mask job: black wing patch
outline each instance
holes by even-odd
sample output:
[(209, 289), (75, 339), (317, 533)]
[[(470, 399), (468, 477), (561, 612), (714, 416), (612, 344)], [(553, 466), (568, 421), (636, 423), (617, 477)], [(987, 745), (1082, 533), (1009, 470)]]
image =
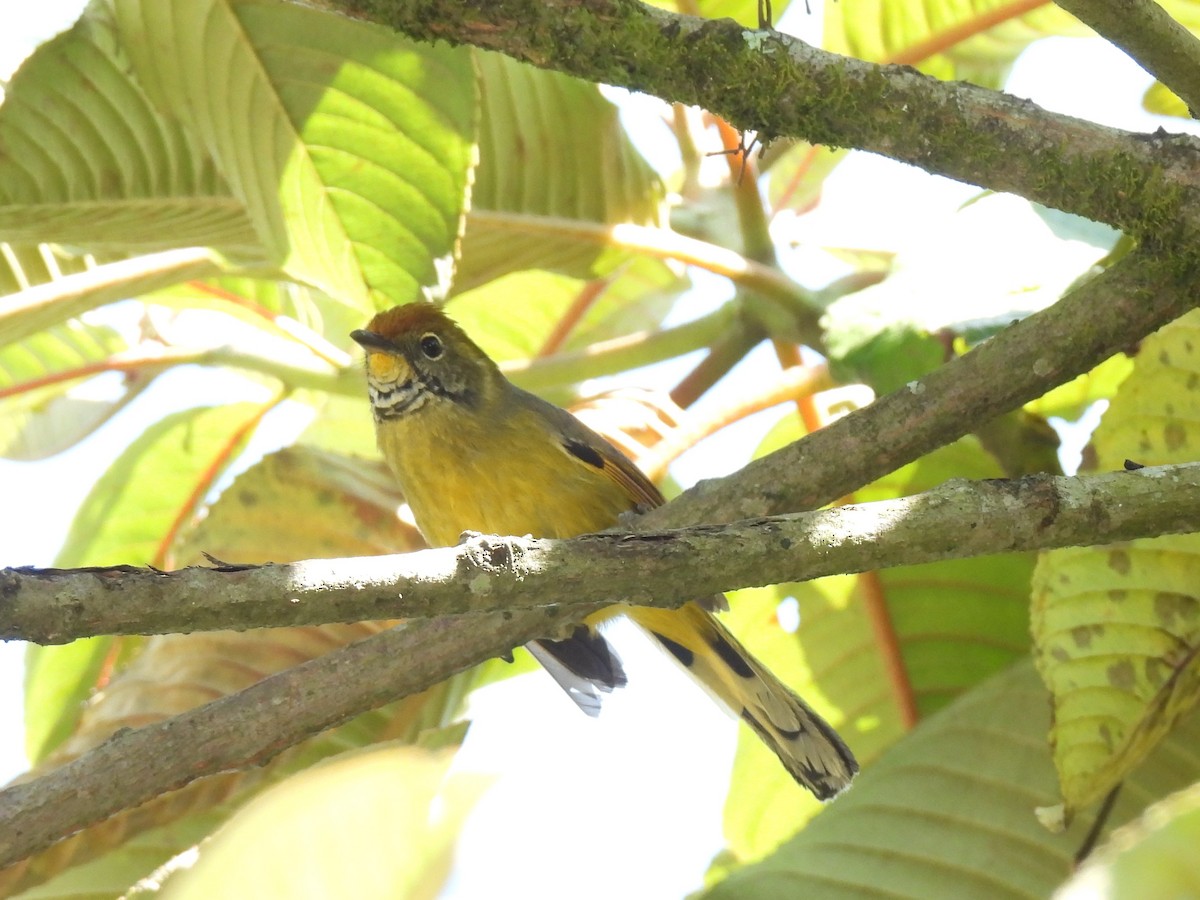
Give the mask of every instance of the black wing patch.
[(678, 662), (686, 668), (690, 668), (695, 663), (695, 656), (692, 650), (665, 636), (657, 632), (651, 631), (650, 633), (665, 649), (671, 653)]
[(564, 448), (571, 454), (587, 464), (597, 469), (603, 469), (605, 464), (604, 458), (600, 452), (591, 446), (581, 441), (569, 439), (563, 442)]

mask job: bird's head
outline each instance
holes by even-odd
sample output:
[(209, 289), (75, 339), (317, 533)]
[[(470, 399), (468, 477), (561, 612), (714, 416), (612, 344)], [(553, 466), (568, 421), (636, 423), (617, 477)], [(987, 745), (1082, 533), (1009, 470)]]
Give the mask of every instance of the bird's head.
[(366, 352), (365, 361), (369, 392), (376, 419), (381, 421), (406, 415), (433, 403), (450, 402), (471, 408), (486, 402), (497, 384), (503, 384), (503, 377), (494, 363), (459, 327), (436, 306), (426, 303), (412, 303), (377, 314), (364, 329), (352, 331), (351, 336)]

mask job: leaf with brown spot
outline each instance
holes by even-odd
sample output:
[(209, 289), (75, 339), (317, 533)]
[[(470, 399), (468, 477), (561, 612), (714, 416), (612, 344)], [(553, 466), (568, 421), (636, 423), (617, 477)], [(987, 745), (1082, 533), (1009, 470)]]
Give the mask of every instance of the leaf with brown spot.
[[(1180, 535), (1100, 547), (1063, 549), (1042, 554), (1033, 582), (1033, 628), (1039, 669), (1054, 698), (1054, 723), (1050, 734), (1068, 816), (1102, 797), (1134, 770), (1200, 697), (1200, 672), (1195, 653), (1200, 643), (1200, 587), (1195, 573), (1200, 566), (1200, 537)], [(1128, 457), (1150, 466), (1194, 460), (1200, 443), (1200, 395), (1192, 389), (1200, 372), (1200, 314), (1193, 312), (1144, 340), (1131, 373), (1113, 398), (1093, 441), (1094, 467), (1101, 471), (1120, 470)]]

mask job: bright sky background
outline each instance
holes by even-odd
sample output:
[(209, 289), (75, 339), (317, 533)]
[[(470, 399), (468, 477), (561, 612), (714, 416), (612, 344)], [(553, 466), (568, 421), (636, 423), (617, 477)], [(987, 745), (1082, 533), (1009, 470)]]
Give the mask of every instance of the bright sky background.
[[(463, 768), (504, 773), (484, 799), (462, 838), (454, 897), (496, 896), (498, 886), (519, 885), (522, 895), (533, 898), (569, 895), (578, 898), (626, 896), (635, 884), (639, 896), (673, 897), (697, 888), (711, 857), (721, 849), (722, 784), (702, 774), (728, 771), (734, 747), (735, 725), (631, 628), (617, 626), (632, 688), (613, 697), (600, 720), (589, 720), (541, 673), (512, 681), (478, 699), (470, 738), (457, 763)], [(857, 154), (828, 179), (823, 207), (795, 223), (789, 235), (797, 241), (904, 251), (949, 224), (957, 207), (978, 191), (871, 155)], [(1, 522), (0, 565), (50, 565), (85, 491), (124, 446), (127, 433), (159, 417), (185, 383), (191, 391), (197, 380), (184, 374), (168, 386), (155, 388), (86, 445), (39, 464), (0, 463), (0, 496), (22, 515)], [(1120, 53), (1099, 40), (1049, 39), (1032, 46), (1018, 62), (1007, 89), (1051, 109), (1126, 128), (1184, 130), (1181, 122), (1149, 116), (1140, 111), (1140, 97), (1152, 80)], [(43, 0), (21, 6), (20, 14), (0, 13), (0, 77), (40, 40), (71, 24), (82, 0)], [(21, 646), (0, 645), (0, 781), (23, 769), (20, 716)], [(738, 431), (684, 458), (674, 471), (682, 484), (738, 467), (748, 447), (778, 418), (775, 411), (749, 419)], [(231, 394), (208, 373), (203, 376), (207, 398), (219, 402)], [(728, 396), (721, 386), (704, 402), (719, 403)], [(645, 760), (631, 777), (625, 761)]]

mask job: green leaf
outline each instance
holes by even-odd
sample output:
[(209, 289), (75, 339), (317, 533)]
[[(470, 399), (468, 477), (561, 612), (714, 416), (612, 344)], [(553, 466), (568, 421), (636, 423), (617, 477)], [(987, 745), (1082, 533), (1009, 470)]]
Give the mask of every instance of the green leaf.
[[(828, 718), (865, 765), (905, 734), (905, 714), (898, 698), (910, 694), (919, 718), (933, 714), (958, 695), (1018, 659), (1028, 649), (1028, 587), (1033, 561), (1029, 554), (953, 560), (731, 594), (730, 626), (749, 649)], [(742, 731), (724, 819), (726, 839), (733, 854), (741, 860), (761, 858), (821, 809), (818, 802), (796, 786), (754, 737)], [(970, 437), (934, 452), (855, 493), (856, 503), (915, 494), (953, 477), (985, 478), (999, 475), (996, 464)], [(768, 436), (759, 451), (763, 454), (800, 436), (794, 414), (787, 415)], [(800, 627), (793, 635), (779, 624), (780, 604), (799, 604)]]
[[(456, 297), (447, 305), (447, 311), (463, 324), (491, 357), (501, 362), (537, 357), (563, 318), (570, 315), (578, 299), (597, 284), (540, 270), (528, 270), (509, 274)], [(556, 348), (555, 352), (581, 351), (597, 343), (638, 332), (657, 330), (678, 297), (690, 287), (690, 281), (665, 261), (635, 257), (599, 284), (599, 291)]]
[(1102, 896), (1111, 900), (1140, 900), (1147, 897), (1200, 897), (1200, 875), (1195, 848), (1200, 842), (1200, 788), (1193, 786), (1147, 809), (1141, 818), (1113, 835), (1110, 841), (1090, 856), (1084, 865), (1056, 895), (1059, 900), (1084, 900)]
[[(151, 803), (136, 814), (121, 814), (76, 836), (83, 848), (72, 847), (83, 861), (54, 875), (55, 871), (74, 861), (61, 845), (57, 854), (49, 852), (50, 879), (19, 895), (23, 900), (104, 899), (125, 895), (133, 885), (176, 856), (197, 844), (265, 789), (325, 759), (399, 736), (405, 743), (424, 740), (425, 735), (450, 735), (473, 676), (465, 673), (424, 692), (362, 715), (285, 751), (264, 766), (204, 779)], [(210, 674), (228, 671), (246, 662), (261, 663), (274, 646), (279, 669), (331, 648), (339, 635), (335, 629), (284, 629), (257, 632), (255, 642), (243, 636), (228, 650), (241, 649), (242, 656), (208, 660)], [(163, 658), (176, 657), (172, 675), (181, 670), (199, 681), (195, 687), (208, 696), (212, 683), (198, 677), (207, 661), (185, 656), (196, 652), (192, 635), (166, 636)], [(146, 715), (161, 719), (164, 710), (154, 702), (189, 693), (187, 683), (168, 676), (163, 683), (148, 686)], [(258, 658), (245, 653), (261, 640)], [(295, 636), (305, 630), (312, 639), (306, 643)], [(35, 867), (46, 864), (41, 857), (35, 857)]]
[(70, 735), (79, 719), (82, 705), (91, 695), (114, 643), (114, 637), (107, 636), (74, 641), (65, 645), (40, 646), (31, 644), (27, 647), (25, 657), (24, 702), (25, 748), (31, 763), (35, 766), (41, 762)]
[(664, 190), (656, 173), (634, 148), (620, 122), (618, 109), (602, 96), (597, 85), (514, 61), (502, 54), (476, 52), (481, 88), (480, 156), (454, 292), (466, 291), (506, 273), (528, 269), (547, 269), (583, 279), (610, 272), (629, 253), (611, 246), (611, 237), (596, 226), (624, 222), (659, 224)]
[(167, 565), (167, 544), (175, 529), (192, 515), (221, 472), (233, 461), (268, 407), (260, 403), (240, 403), (215, 408), (197, 407), (174, 413), (154, 424), (126, 448), (88, 494), (72, 524), (56, 565), (63, 567), (90, 565), (140, 564)]
[[(751, 28), (758, 28), (758, 0), (691, 0), (684, 2), (677, 0), (654, 0), (649, 5), (688, 15), (696, 15), (712, 19), (731, 18)], [(778, 23), (790, 4), (790, 0), (773, 0), (770, 5), (772, 10), (774, 22)]]
[[(57, 279), (63, 275), (76, 273), (95, 265), (94, 259), (83, 255), (70, 253), (62, 248), (47, 244), (29, 244), (0, 242), (0, 296), (13, 293)], [(0, 123), (4, 114), (0, 111)]]
[(175, 247), (210, 246), (253, 255), (258, 243), (244, 209), (233, 197), (204, 148), (180, 122), (157, 111), (130, 71), (130, 62), (106, 3), (94, 0), (73, 28), (41, 46), (12, 78), (0, 114), (0, 210), (0, 238), (11, 241), (70, 243), (94, 252), (147, 252)]
[(1107, 253), (1113, 250), (1121, 236), (1121, 232), (1106, 224), (1037, 203), (1030, 203), (1031, 208), (1050, 228), (1053, 233), (1062, 240), (1080, 241), (1103, 250)]
[(1089, 406), (1098, 401), (1111, 399), (1133, 369), (1133, 358), (1123, 352), (1110, 358), (1093, 369), (1053, 389), (1041, 397), (1025, 405), (1027, 411), (1044, 417), (1057, 416), (1072, 421), (1077, 420)]
[[(1143, 99), (1143, 105), (1147, 112), (1187, 119), (1192, 118), (1184, 102), (1162, 83), (1157, 81), (1147, 89)], [(1200, 35), (1200, 5), (1194, 0), (1160, 0), (1159, 5), (1174, 19), (1195, 35)]]
[(231, 275), (177, 284), (142, 297), (143, 302), (159, 304), (178, 310), (212, 309), (276, 336), (298, 341), (316, 334), (342, 351), (356, 345), (349, 338), (350, 331), (363, 325), (367, 318), (363, 312), (336, 302), (316, 289), (295, 283), (267, 279)]
[(121, 34), (139, 77), (159, 103), (187, 123), (216, 162), (250, 221), (268, 259), (295, 279), (317, 286), (333, 297), (364, 311), (416, 299), (422, 286), (437, 283), (436, 259), (450, 257), (459, 230), (472, 158), (476, 104), (473, 69), (467, 52), (403, 41), (384, 29), (293, 5), (204, 0), (183, 4), (138, 0), (113, 0)]
[(45, 329), (100, 306), (191, 279), (208, 277), (220, 273), (222, 265), (210, 250), (194, 247), (167, 251), (105, 263), (33, 286), (7, 298), (0, 313), (0, 347), (22, 340)]
[(874, 62), (892, 62), (913, 65), (926, 73), (945, 80), (968, 80), (987, 87), (1000, 88), (1012, 63), (1027, 45), (1038, 38), (1054, 35), (1082, 35), (1091, 33), (1074, 18), (1054, 5), (1043, 5), (1016, 16), (1009, 10), (1019, 6), (1003, 0), (872, 0), (858, 3), (830, 3), (825, 9), (825, 49)]
[(403, 42), (384, 29), (292, 5), (210, 0), (190, 4), (95, 0), (72, 30), (42, 47), (18, 73), (0, 115), (0, 144), (11, 151), (0, 157), (0, 239), (69, 242), (94, 252), (139, 253), (176, 247), (205, 247), (259, 269), (271, 265), (364, 312), (412, 299), (439, 279), (438, 261), (451, 258), (459, 232), (474, 150), (475, 80), (469, 52)]
[(879, 310), (862, 310), (862, 315), (843, 319), (836, 330), (827, 331), (826, 347), (834, 376), (839, 382), (859, 382), (869, 385), (880, 397), (925, 376), (945, 362), (947, 353), (946, 345), (936, 336), (911, 324), (893, 321), (880, 323), (878, 316)]
[(294, 399), (308, 403), (316, 409), (316, 416), (298, 439), (305, 445), (320, 450), (330, 451), (346, 455), (377, 459), (378, 453), (373, 417), (366, 396), (365, 378), (361, 380), (361, 392), (356, 396), (336, 396), (314, 392), (299, 392)]
[(786, 209), (801, 215), (812, 210), (819, 204), (825, 181), (837, 166), (850, 152), (845, 149), (833, 149), (821, 146), (814, 146), (805, 142), (795, 142), (781, 154), (774, 154), (774, 146), (768, 148), (762, 166), (768, 175), (767, 194), (773, 213)]
[(1185, 102), (1161, 82), (1155, 81), (1145, 92), (1143, 96), (1143, 108), (1148, 112), (1159, 115), (1168, 116), (1190, 120), (1192, 118)]
[(185, 870), (178, 870), (158, 895), (172, 900), (237, 895), (264, 898), (290, 898), (302, 895), (436, 898), (448, 876), (455, 840), (465, 817), (489, 784), (487, 777), (446, 774), (454, 755), (412, 747), (394, 746), (347, 754), (294, 776), (253, 801), (201, 847), (198, 862)]
[[(978, 898), (1046, 897), (1071, 873), (1073, 857), (1090, 823), (1082, 823), (1066, 834), (1049, 834), (1032, 815), (1032, 808), (1054, 797), (1054, 772), (1042, 737), (1048, 724), (1047, 695), (1026, 660), (986, 681), (919, 726), (861, 774), (848, 792), (827, 806), (802, 832), (761, 863), (735, 871), (704, 896), (710, 900), (770, 900), (812, 893), (828, 900), (869, 897)], [(1200, 722), (1195, 721), (1134, 778), (1113, 812), (1116, 823), (1136, 814), (1147, 799), (1192, 782), (1200, 773), (1195, 747), (1200, 738)]]
[[(1104, 794), (1136, 768), (1146, 755), (1200, 699), (1200, 667), (1193, 651), (1200, 637), (1200, 596), (1194, 575), (1200, 560), (1200, 537), (1182, 534), (1101, 547), (1063, 549), (1042, 554), (1034, 581), (1033, 623), (1039, 669), (1054, 697), (1055, 723), (1051, 734), (1067, 816)], [(1150, 465), (1192, 461), (1200, 444), (1200, 406), (1194, 384), (1200, 377), (1200, 314), (1192, 312), (1143, 340), (1131, 373), (1118, 390), (1092, 440), (1097, 470), (1119, 470), (1126, 458)]]
[[(126, 343), (113, 328), (73, 321), (35, 335), (21, 342), (0, 348), (0, 457), (21, 460), (44, 459), (73, 445), (91, 433), (140, 393), (149, 380), (127, 375), (118, 390), (94, 397), (70, 395), (71, 390), (100, 369), (98, 364), (127, 348)], [(80, 373), (68, 380), (61, 377), (70, 372)]]

